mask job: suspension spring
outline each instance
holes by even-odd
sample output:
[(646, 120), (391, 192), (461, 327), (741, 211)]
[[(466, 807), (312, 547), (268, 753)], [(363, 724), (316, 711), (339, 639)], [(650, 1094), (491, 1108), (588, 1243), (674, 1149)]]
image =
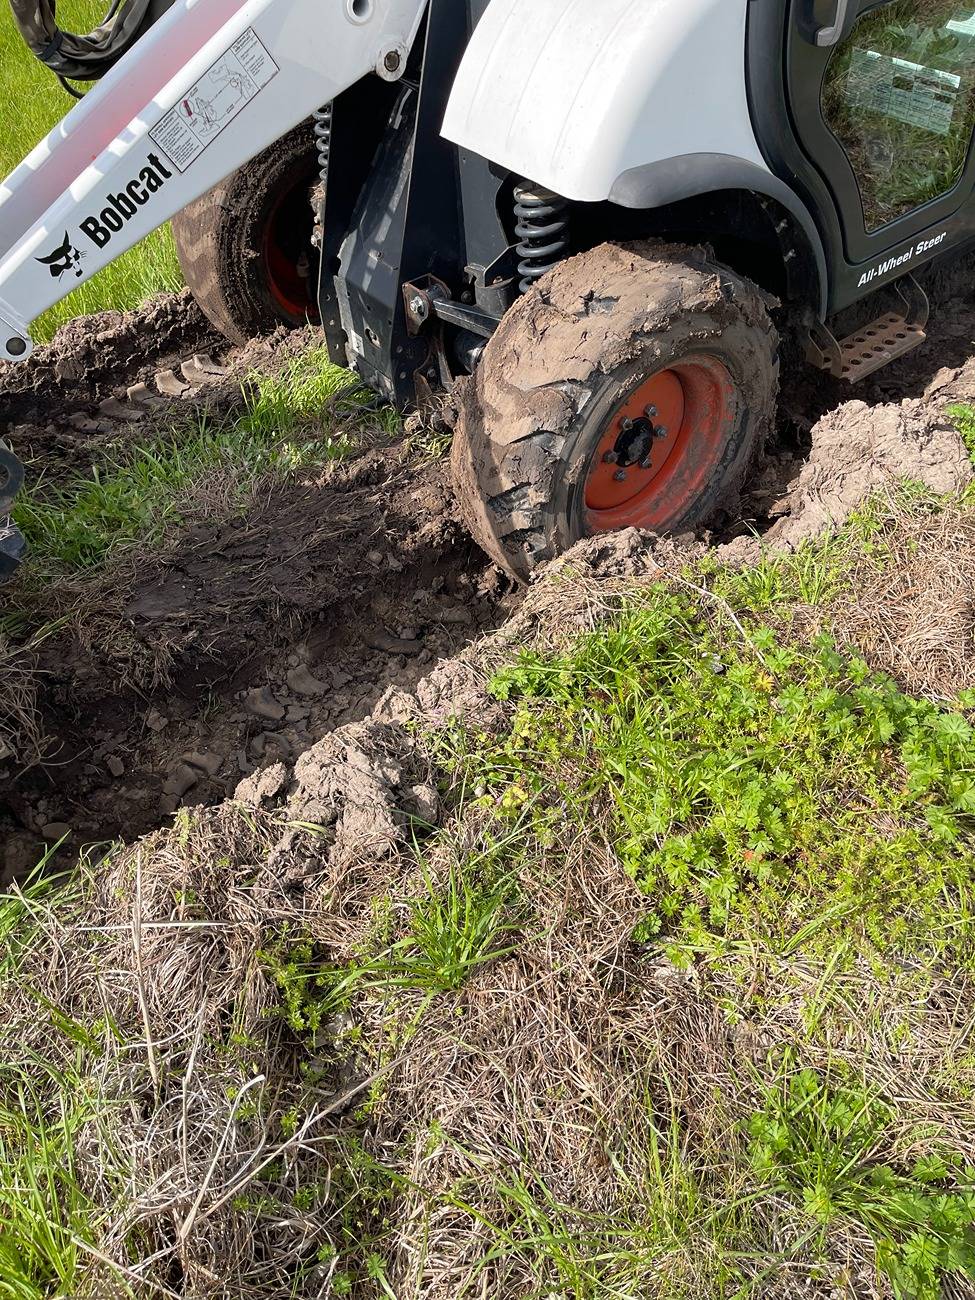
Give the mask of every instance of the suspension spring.
[(567, 211), (568, 205), (565, 199), (542, 187), (525, 181), (518, 184), (514, 189), (517, 245), (519, 284), (520, 292), (525, 293), (546, 273), (563, 259), (569, 247)]
[(312, 241), (314, 247), (321, 249), (323, 234), (323, 222), (328, 181), (331, 149), (333, 110), (332, 102), (313, 113), (313, 129), (318, 161), (319, 179), (314, 191), (313, 200), (315, 211), (315, 225)]

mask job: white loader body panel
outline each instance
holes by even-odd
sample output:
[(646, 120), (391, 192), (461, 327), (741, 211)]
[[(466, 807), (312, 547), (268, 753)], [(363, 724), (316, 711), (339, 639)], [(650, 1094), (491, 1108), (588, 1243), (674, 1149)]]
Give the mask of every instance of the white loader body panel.
[(605, 201), (622, 173), (656, 162), (688, 155), (727, 155), (767, 169), (751, 126), (745, 79), (746, 0), (492, 0), (466, 51), (448, 105), (443, 131), (447, 139), (567, 198), (580, 201)]
[[(428, 0), (176, 0), (172, 7), (0, 186), (0, 358), (22, 360), (31, 350), (26, 324), (324, 104), (373, 70), (393, 81), (404, 67)], [(395, 54), (396, 72), (387, 71), (384, 59)]]

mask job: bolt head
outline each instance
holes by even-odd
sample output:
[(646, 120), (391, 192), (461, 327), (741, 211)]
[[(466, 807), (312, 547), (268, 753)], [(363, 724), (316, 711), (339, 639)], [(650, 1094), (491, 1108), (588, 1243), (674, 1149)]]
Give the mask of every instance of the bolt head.
[(652, 466), (651, 457), (648, 455), (640, 461), (640, 468), (644, 470), (649, 470)]
[(623, 417), (620, 421), (620, 428), (624, 431), (628, 431), (632, 429), (634, 424), (633, 420), (628, 417)]
[(401, 63), (401, 57), (398, 51), (392, 50), (385, 55), (384, 62), (384, 66), (388, 72), (397, 72)]
[(648, 419), (652, 420), (658, 416), (658, 408), (654, 405), (650, 405), (645, 408), (645, 415)]
[(662, 439), (667, 437), (669, 433), (669, 429), (665, 426), (659, 426), (654, 429), (654, 437), (658, 439)]
[(619, 458), (617, 452), (610, 450), (603, 454), (603, 463), (608, 464), (616, 464)]
[(421, 319), (425, 318), (427, 312), (426, 301), (419, 295), (414, 295), (409, 302), (409, 307), (412, 314)]
[(625, 469), (618, 469), (613, 476), (614, 480), (618, 482), (624, 482), (627, 478), (627, 473)]

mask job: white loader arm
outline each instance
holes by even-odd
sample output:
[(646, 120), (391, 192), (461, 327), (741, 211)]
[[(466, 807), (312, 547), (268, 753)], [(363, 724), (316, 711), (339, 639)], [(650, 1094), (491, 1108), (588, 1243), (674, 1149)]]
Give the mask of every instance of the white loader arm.
[(390, 81), (400, 77), (426, 6), (426, 0), (179, 0), (0, 186), (0, 359), (22, 360), (30, 353), (29, 322), (313, 112), (372, 71)]

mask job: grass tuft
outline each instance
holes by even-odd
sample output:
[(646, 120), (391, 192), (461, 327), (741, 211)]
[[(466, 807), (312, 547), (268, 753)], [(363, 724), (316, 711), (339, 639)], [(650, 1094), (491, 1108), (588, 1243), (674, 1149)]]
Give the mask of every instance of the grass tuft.
[(13, 512), (31, 547), (31, 566), (40, 574), (87, 571), (103, 563), (113, 551), (137, 541), (151, 546), (182, 521), (193, 488), (207, 478), (219, 477), (232, 485), (230, 508), (243, 502), (256, 482), (268, 476), (278, 478), (341, 458), (352, 446), (347, 433), (331, 431), (322, 421), (328, 409), (346, 414), (361, 413), (363, 390), (349, 383), (348, 373), (330, 364), (324, 351), (317, 349), (300, 358), (279, 376), (251, 375), (245, 384), (245, 412), (236, 418), (214, 418), (206, 413), (187, 425), (149, 436), (117, 453), (115, 461), (93, 468), (91, 474), (46, 491), (42, 482), (20, 496)]

